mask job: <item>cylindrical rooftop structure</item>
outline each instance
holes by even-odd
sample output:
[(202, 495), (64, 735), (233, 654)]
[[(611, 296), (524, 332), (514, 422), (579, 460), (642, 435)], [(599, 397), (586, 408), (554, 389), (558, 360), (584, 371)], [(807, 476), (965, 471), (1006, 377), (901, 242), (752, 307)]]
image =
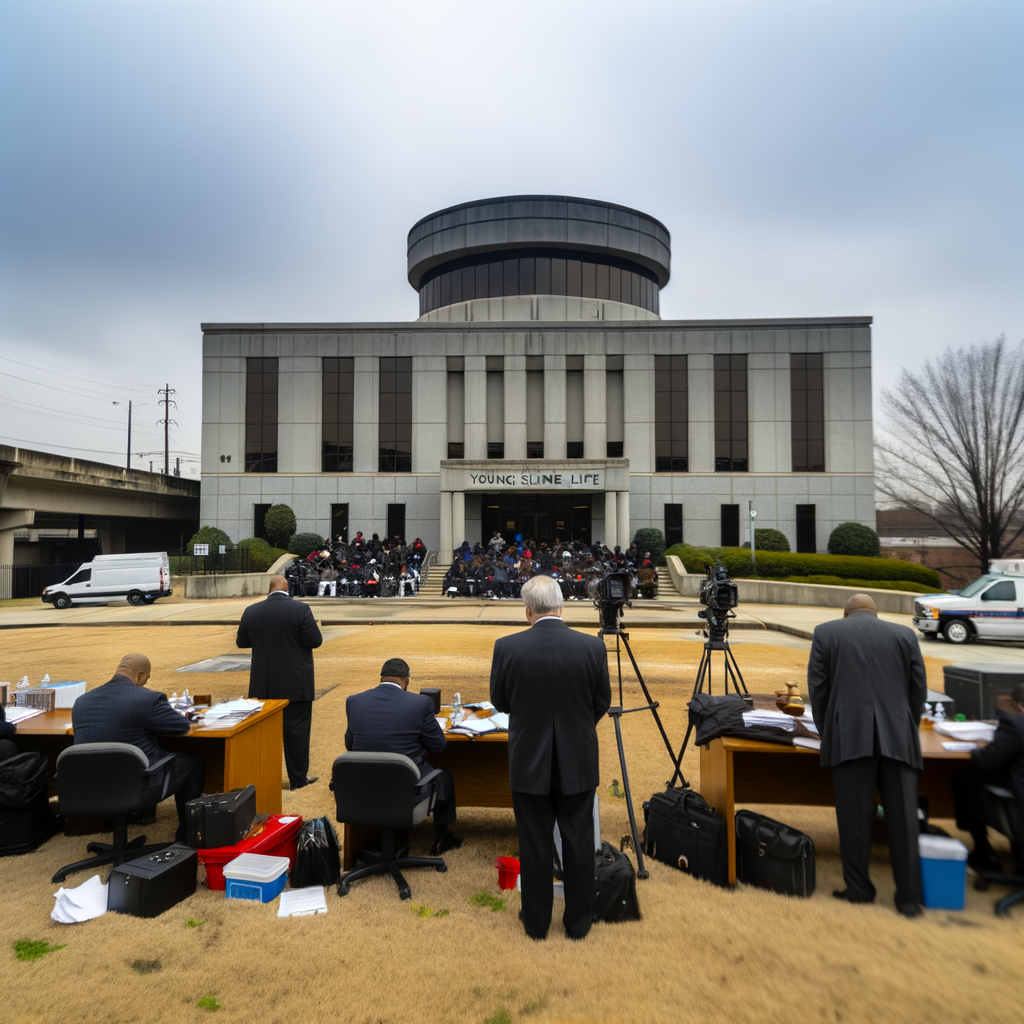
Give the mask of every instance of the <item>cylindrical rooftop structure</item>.
[(424, 217), (408, 233), (408, 280), (420, 296), (420, 318), (442, 320), (539, 320), (643, 319), (658, 318), (659, 293), (670, 278), (670, 234), (663, 224), (644, 213), (611, 203), (563, 196), (536, 195), (500, 197), (461, 204)]

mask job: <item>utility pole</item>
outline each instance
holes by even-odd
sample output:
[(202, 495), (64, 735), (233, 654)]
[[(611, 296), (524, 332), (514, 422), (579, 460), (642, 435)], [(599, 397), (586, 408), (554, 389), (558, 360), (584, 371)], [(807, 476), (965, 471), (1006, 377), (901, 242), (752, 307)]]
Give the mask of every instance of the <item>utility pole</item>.
[[(132, 401), (127, 402), (127, 415), (128, 413), (127, 427), (126, 469), (131, 469), (131, 437), (132, 415)], [(115, 401), (111, 404), (124, 406), (123, 402)]]
[(172, 404), (176, 408), (176, 403), (169, 397), (177, 391), (170, 388), (168, 382), (164, 389), (158, 389), (158, 393), (164, 396), (160, 401), (164, 406), (164, 418), (158, 421), (157, 425), (163, 425), (165, 438), (164, 455), (164, 476), (169, 475), (169, 428), (172, 423), (177, 426), (176, 421), (172, 421), (169, 417), (169, 409)]

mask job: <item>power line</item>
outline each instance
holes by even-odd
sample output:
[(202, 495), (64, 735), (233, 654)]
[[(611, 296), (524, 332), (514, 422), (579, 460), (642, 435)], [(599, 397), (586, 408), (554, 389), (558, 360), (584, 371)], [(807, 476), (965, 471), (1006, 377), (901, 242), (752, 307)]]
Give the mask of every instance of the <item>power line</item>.
[[(82, 371), (72, 374), (53, 369), (45, 365), (41, 366), (15, 359), (5, 355), (5, 361), (11, 363), (69, 378), (73, 380), (80, 380), (84, 377), (93, 377), (98, 379), (90, 383), (111, 382), (130, 387), (147, 388), (153, 385), (129, 381), (118, 378), (108, 378), (103, 375), (95, 374), (90, 371)], [(6, 352), (13, 351), (5, 348), (0, 348), (0, 351)], [(49, 362), (43, 359), (44, 363)]]

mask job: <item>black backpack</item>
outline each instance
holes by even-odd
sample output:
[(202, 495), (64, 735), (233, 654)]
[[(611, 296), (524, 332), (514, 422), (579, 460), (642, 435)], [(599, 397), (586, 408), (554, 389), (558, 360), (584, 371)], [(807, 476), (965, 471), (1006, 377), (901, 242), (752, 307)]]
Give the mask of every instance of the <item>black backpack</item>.
[(626, 855), (616, 850), (608, 842), (602, 842), (601, 849), (596, 855), (596, 893), (592, 916), (594, 921), (615, 922), (639, 920), (641, 916), (636, 893), (636, 877), (632, 863)]
[(46, 756), (37, 752), (24, 752), (0, 762), (0, 804), (12, 808), (19, 808), (25, 806), (42, 789), (48, 785), (48, 762)]

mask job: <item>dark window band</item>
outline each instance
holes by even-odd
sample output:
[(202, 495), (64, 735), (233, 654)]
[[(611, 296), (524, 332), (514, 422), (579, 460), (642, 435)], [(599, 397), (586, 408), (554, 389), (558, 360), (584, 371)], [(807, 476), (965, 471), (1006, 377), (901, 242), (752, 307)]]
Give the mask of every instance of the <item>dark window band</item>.
[(443, 306), (481, 298), (542, 294), (574, 296), (624, 302), (659, 314), (659, 288), (656, 278), (647, 270), (626, 260), (577, 251), (541, 249), (517, 249), (515, 256), (500, 254), (481, 254), (457, 260), (437, 268), (424, 277), (420, 286), (420, 316)]

